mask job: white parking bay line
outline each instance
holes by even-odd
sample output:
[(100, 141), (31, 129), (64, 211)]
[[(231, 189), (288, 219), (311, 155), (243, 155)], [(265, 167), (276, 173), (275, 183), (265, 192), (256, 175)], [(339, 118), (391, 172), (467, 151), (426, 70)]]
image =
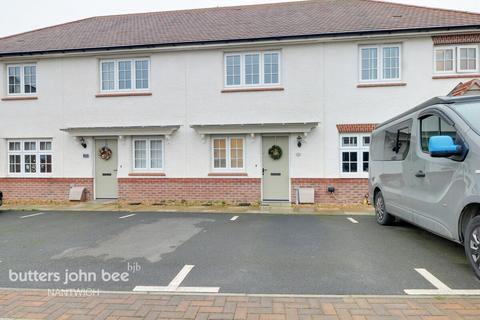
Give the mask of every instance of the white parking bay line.
[(32, 217), (42, 215), (46, 213), (41, 212), (39, 213), (32, 214), (28, 215), (22, 216), (19, 218), (22, 219)]
[(480, 290), (468, 289), (452, 289), (445, 284), (437, 278), (427, 270), (423, 268), (415, 268), (415, 270), (434, 286), (438, 289), (405, 289), (404, 292), (409, 295), (480, 295)]
[(119, 219), (123, 219), (131, 217), (137, 215), (135, 214), (131, 214), (127, 215), (119, 217)]
[(349, 217), (347, 219), (351, 222), (355, 224), (358, 224), (359, 222), (353, 218)]
[(180, 292), (203, 293), (218, 293), (220, 289), (219, 287), (180, 287), (180, 285), (194, 267), (194, 265), (185, 265), (181, 270), (169, 284), (168, 286), (136, 286), (132, 291), (141, 292)]
[(239, 217), (240, 216), (235, 216), (233, 217), (229, 220), (233, 221), (237, 220)]

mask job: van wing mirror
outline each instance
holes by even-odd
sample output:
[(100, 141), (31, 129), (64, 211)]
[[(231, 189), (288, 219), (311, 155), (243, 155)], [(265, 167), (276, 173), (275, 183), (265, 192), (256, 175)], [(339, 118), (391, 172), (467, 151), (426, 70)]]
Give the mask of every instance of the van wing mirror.
[(460, 145), (456, 145), (453, 140), (451, 136), (433, 136), (429, 138), (429, 142), (428, 146), (429, 152), (432, 157), (448, 157), (456, 155), (461, 155), (463, 152), (463, 147)]

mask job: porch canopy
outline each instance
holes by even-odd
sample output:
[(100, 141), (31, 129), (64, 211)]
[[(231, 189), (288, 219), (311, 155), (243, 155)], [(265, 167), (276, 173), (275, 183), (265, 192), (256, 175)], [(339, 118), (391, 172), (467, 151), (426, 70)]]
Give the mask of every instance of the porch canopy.
[(110, 136), (131, 136), (154, 135), (163, 135), (168, 137), (180, 128), (180, 125), (161, 125), (159, 126), (133, 126), (91, 127), (72, 127), (60, 129), (62, 131), (67, 132), (73, 136), (78, 137), (87, 137)]
[(192, 128), (199, 134), (203, 136), (215, 134), (249, 134), (253, 136), (256, 134), (266, 134), (297, 133), (306, 135), (319, 125), (320, 122), (289, 122), (287, 123), (255, 123), (223, 124), (198, 124), (189, 126)]

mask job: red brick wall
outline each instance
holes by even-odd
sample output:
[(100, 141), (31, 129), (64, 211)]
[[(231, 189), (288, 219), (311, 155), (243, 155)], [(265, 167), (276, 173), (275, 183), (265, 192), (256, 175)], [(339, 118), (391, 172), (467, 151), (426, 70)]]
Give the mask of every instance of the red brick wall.
[(230, 203), (250, 202), (251, 203), (260, 201), (261, 195), (261, 178), (119, 178), (119, 199), (126, 201), (151, 201), (174, 200), (179, 201), (183, 200), (190, 201), (224, 201)]
[(93, 196), (93, 178), (0, 178), (0, 191), (2, 191), (4, 196), (4, 200), (51, 200), (64, 201), (68, 200), (69, 190), (72, 185), (79, 186), (83, 186), (87, 188), (87, 199), (91, 200)]
[[(292, 178), (291, 185), (292, 183), (292, 202), (296, 203), (296, 195), (295, 188), (300, 187), (307, 187), (315, 189), (315, 202), (318, 204), (357, 204), (362, 203), (368, 191), (368, 179), (360, 178), (337, 178), (333, 179), (323, 178)], [(335, 187), (335, 192), (331, 194), (327, 192), (327, 186), (331, 186)]]

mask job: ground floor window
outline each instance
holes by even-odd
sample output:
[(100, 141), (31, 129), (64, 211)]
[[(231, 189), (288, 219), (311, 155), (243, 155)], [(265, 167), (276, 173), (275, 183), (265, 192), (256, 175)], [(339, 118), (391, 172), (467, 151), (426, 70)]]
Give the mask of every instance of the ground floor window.
[(369, 157), (370, 135), (365, 133), (351, 134), (340, 134), (340, 167), (341, 173), (350, 174), (357, 174), (368, 173), (369, 167)]
[(30, 139), (28, 140), (9, 140), (7, 144), (8, 166), (9, 174), (16, 175), (35, 176), (48, 174), (52, 173), (52, 140), (34, 140)]
[(164, 142), (162, 138), (156, 137), (150, 137), (146, 138), (135, 138), (133, 141), (133, 166), (134, 170), (160, 171), (164, 169)]
[(223, 170), (240, 171), (244, 169), (245, 155), (245, 150), (244, 146), (245, 139), (242, 137), (212, 137), (212, 168), (215, 170)]

